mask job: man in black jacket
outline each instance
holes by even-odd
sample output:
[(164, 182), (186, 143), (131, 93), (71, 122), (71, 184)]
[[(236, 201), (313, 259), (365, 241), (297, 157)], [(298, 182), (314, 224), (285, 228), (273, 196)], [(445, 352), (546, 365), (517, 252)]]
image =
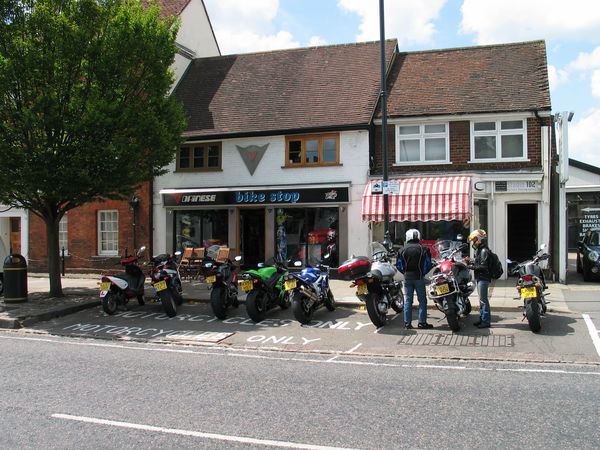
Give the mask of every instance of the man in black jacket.
[(483, 229), (473, 230), (468, 239), (475, 251), (475, 257), (473, 265), (471, 267), (474, 271), (474, 276), (477, 284), (477, 288), (480, 302), (480, 319), (473, 324), (479, 328), (490, 328), (491, 316), (490, 305), (488, 295), (489, 286), (491, 279), (489, 265), (491, 260), (490, 255), (490, 250), (487, 245), (487, 233)]
[(420, 232), (415, 229), (411, 229), (406, 232), (406, 242), (397, 259), (397, 267), (400, 272), (404, 274), (404, 291), (405, 295), (404, 316), (405, 329), (412, 329), (412, 305), (414, 292), (416, 291), (419, 303), (419, 317), (418, 328), (423, 329), (429, 329), (434, 327), (427, 322), (427, 300), (425, 288), (425, 276), (432, 267), (430, 249), (419, 243), (420, 239)]

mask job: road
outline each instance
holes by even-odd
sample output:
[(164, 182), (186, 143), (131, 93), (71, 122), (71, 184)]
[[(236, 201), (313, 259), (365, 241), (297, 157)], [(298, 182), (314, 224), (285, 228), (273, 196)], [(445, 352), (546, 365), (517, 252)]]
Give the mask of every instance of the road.
[(2, 393), (0, 397), (2, 448), (245, 448), (274, 447), (315, 448), (319, 446), (349, 448), (489, 448), (508, 447), (533, 448), (599, 448), (598, 416), (600, 367), (587, 365), (433, 361), (400, 358), (385, 358), (294, 352), (263, 351), (99, 340), (0, 332), (0, 358), (2, 362)]

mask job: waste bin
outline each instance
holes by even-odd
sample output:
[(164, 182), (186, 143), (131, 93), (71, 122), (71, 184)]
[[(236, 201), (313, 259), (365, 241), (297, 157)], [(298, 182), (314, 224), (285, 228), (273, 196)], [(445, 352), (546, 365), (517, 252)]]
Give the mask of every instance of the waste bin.
[(27, 266), (24, 256), (17, 254), (10, 254), (5, 258), (3, 267), (4, 273), (4, 303), (11, 303), (24, 302), (28, 300), (27, 295)]

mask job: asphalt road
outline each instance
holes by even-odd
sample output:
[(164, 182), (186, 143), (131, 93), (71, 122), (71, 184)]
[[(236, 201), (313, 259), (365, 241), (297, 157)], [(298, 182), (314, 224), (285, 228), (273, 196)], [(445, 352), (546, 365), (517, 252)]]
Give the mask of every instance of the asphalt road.
[(35, 335), (0, 331), (1, 388), (0, 405), (0, 448), (249, 448), (270, 447), (317, 448), (321, 446), (348, 448), (591, 448), (600, 447), (598, 416), (600, 370), (597, 366), (479, 362), (428, 361), (402, 358), (373, 358), (356, 356), (260, 351), (111, 341)]

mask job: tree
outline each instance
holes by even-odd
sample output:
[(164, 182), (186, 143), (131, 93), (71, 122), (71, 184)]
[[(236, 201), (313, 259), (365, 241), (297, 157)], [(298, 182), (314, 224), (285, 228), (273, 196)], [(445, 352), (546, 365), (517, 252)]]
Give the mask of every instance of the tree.
[(185, 125), (183, 109), (168, 93), (174, 80), (170, 66), (174, 60), (178, 21), (172, 18), (161, 19), (157, 3), (138, 0), (0, 0), (0, 204), (28, 209), (45, 221), (48, 247), (48, 266), (51, 296), (62, 296), (59, 261), (58, 228), (60, 220), (67, 211), (87, 203), (109, 199), (127, 199), (142, 183), (166, 172), (165, 166), (173, 160)]

